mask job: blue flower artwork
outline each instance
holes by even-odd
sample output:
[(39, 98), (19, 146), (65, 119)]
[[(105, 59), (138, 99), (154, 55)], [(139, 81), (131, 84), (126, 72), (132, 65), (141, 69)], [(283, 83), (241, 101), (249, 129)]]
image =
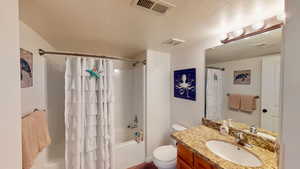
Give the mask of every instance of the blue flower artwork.
[(191, 68), (191, 69), (178, 70), (174, 71), (174, 97), (195, 101), (196, 99), (196, 70), (195, 68)]

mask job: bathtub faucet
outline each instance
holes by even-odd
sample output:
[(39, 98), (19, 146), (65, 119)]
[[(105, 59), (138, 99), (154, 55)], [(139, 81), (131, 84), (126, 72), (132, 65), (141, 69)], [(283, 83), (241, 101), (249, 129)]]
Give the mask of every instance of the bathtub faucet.
[(136, 123), (132, 124), (130, 123), (127, 127), (127, 128), (132, 129), (138, 128), (137, 124)]
[(139, 128), (138, 127), (138, 119), (137, 115), (135, 115), (133, 123), (129, 122), (129, 125), (127, 127), (131, 129)]

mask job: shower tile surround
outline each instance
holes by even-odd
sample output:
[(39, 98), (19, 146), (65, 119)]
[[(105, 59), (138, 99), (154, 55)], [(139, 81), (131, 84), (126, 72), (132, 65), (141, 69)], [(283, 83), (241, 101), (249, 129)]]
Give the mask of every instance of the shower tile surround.
[[(115, 140), (115, 144), (123, 143), (130, 140), (134, 140), (134, 133), (139, 129), (144, 129), (144, 119), (142, 103), (142, 96), (140, 94), (143, 89), (141, 87), (142, 83), (139, 81), (143, 81), (139, 77), (141, 76), (139, 71), (129, 63), (118, 61), (114, 61), (114, 74), (113, 78), (115, 82), (113, 88), (114, 86), (114, 112)], [(132, 125), (136, 116), (138, 121), (137, 124), (137, 128), (132, 129), (128, 127), (130, 123)]]
[(223, 159), (217, 156), (208, 149), (205, 144), (209, 140), (215, 139), (218, 140), (223, 140), (232, 143), (234, 143), (235, 138), (229, 135), (225, 136), (220, 134), (218, 131), (213, 128), (218, 128), (218, 125), (214, 124), (211, 128), (204, 125), (198, 126), (182, 131), (173, 133), (171, 136), (176, 139), (178, 143), (182, 144), (190, 150), (199, 156), (204, 159), (216, 169), (278, 169), (278, 163), (277, 154), (261, 147), (255, 145), (251, 148), (244, 148), (253, 153), (258, 157), (259, 157), (263, 164), (259, 167), (250, 167), (239, 165)]

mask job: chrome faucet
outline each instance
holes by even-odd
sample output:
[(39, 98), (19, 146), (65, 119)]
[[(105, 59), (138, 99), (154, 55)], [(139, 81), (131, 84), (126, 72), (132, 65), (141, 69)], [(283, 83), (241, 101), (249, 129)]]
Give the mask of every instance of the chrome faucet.
[(248, 138), (244, 137), (244, 133), (242, 132), (237, 132), (233, 135), (235, 136), (235, 141), (238, 145), (247, 147), (251, 148), (253, 146), (247, 143), (247, 139)]
[(137, 115), (135, 115), (133, 123), (129, 122), (129, 125), (127, 127), (131, 129), (135, 129), (138, 128), (138, 119)]
[(238, 132), (234, 134), (235, 138), (235, 142), (238, 144), (243, 146), (244, 144), (243, 145), (244, 141), (244, 136), (242, 132)]
[(255, 134), (257, 134), (257, 127), (256, 129), (255, 125), (251, 125), (249, 128), (250, 133)]

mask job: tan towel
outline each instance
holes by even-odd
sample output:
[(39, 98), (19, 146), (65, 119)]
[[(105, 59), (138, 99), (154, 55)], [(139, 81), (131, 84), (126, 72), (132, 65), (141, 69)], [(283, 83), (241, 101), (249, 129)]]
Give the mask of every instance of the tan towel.
[(37, 139), (38, 137), (36, 136), (33, 123), (34, 123), (34, 120), (32, 116), (30, 114), (23, 119), (22, 120), (22, 168), (25, 169), (29, 169), (32, 167), (34, 159), (35, 159), (39, 151), (38, 141)]
[(45, 112), (32, 112), (31, 114), (22, 119), (22, 168), (25, 169), (30, 169), (39, 152), (41, 152), (45, 147), (51, 143), (51, 140), (49, 135), (47, 121), (46, 122)]
[(235, 110), (239, 110), (241, 106), (241, 95), (237, 94), (231, 94), (228, 96), (228, 100), (229, 108)]
[(246, 95), (242, 95), (241, 98), (241, 105), (240, 110), (246, 112), (254, 112), (252, 111), (256, 110), (256, 101), (255, 96)]
[(51, 141), (48, 128), (48, 123), (46, 117), (46, 113), (43, 111), (36, 111), (32, 113), (32, 115), (35, 120), (35, 122), (34, 123), (38, 138), (39, 146), (39, 151), (41, 151), (46, 147), (51, 144)]

